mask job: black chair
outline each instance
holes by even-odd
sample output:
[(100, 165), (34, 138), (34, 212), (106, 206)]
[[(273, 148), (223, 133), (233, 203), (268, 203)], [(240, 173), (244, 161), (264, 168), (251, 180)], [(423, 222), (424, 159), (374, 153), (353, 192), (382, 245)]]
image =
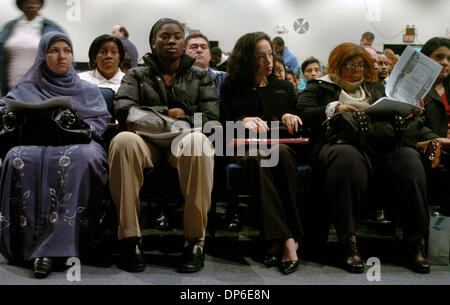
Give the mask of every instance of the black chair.
[(442, 214), (446, 216), (450, 216), (450, 196), (449, 192), (450, 186), (450, 172), (449, 168), (435, 168), (429, 170), (427, 174), (428, 198), (428, 205), (435, 206), (439, 206)]
[[(170, 230), (173, 226), (183, 222), (173, 210), (176, 209), (184, 204), (184, 198), (181, 191), (178, 175), (178, 170), (167, 164), (162, 164), (155, 167), (144, 170), (144, 183), (140, 193), (141, 202), (155, 203), (156, 207), (153, 211), (154, 216), (153, 220), (145, 222), (146, 224), (161, 230)], [(211, 207), (208, 216), (208, 231), (213, 238), (216, 230), (216, 202), (217, 196), (215, 195), (216, 179), (215, 180), (211, 197)], [(217, 172), (215, 170), (215, 177)]]

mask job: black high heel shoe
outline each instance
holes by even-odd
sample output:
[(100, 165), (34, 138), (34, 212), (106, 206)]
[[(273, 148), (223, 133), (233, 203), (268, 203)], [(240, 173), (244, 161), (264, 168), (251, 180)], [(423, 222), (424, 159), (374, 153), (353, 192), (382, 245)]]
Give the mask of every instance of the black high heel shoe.
[[(279, 268), (280, 272), (286, 275), (294, 272), (298, 269), (299, 265), (299, 259), (295, 260), (284, 261), (280, 260)], [(295, 241), (297, 255), (298, 257), (298, 250), (299, 246), (297, 241)]]
[(48, 277), (52, 270), (53, 265), (53, 261), (51, 258), (45, 257), (41, 257), (34, 259), (32, 268), (34, 277), (38, 279), (42, 279)]
[(280, 262), (279, 268), (280, 272), (286, 275), (294, 272), (298, 269), (299, 265), (299, 260), (294, 260), (296, 261), (291, 260), (293, 261)]

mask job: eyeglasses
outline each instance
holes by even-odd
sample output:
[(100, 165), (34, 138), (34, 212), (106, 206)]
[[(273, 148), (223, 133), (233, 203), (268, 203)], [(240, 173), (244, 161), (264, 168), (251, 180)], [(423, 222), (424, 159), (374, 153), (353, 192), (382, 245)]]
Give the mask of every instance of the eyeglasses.
[(359, 70), (365, 69), (366, 65), (364, 63), (356, 64), (352, 62), (346, 62), (348, 63), (344, 63), (344, 67), (348, 68), (349, 69), (356, 69), (354, 68), (361, 69)]

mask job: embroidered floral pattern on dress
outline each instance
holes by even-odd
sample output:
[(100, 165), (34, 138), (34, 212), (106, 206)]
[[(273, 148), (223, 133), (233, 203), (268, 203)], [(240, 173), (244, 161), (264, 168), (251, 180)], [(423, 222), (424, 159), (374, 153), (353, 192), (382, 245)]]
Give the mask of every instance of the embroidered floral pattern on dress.
[(71, 163), (70, 154), (80, 146), (76, 145), (74, 146), (64, 146), (60, 148), (59, 154), (61, 155), (57, 163), (57, 184), (55, 188), (50, 187), (49, 189), (51, 201), (51, 210), (49, 218), (49, 222), (53, 224), (60, 219), (70, 225), (74, 225), (76, 219), (78, 219), (81, 223), (85, 223), (80, 214), (86, 209), (82, 207), (80, 212), (80, 207), (75, 211), (71, 213), (68, 209), (65, 209), (63, 203), (71, 199), (73, 193), (64, 193), (64, 188), (69, 178), (68, 167)]
[(71, 162), (69, 157), (65, 156), (62, 156), (58, 161), (58, 166), (62, 168), (65, 168), (70, 165)]
[(0, 231), (1, 231), (9, 227), (11, 223), (10, 222), (7, 218), (3, 216), (1, 212), (0, 213)]
[(16, 158), (12, 161), (12, 163), (13, 167), (17, 169), (18, 170), (22, 169), (24, 167), (24, 163), (22, 159), (18, 157)]
[[(22, 188), (21, 178), (25, 176), (22, 170), (25, 166), (25, 162), (23, 160), (23, 156), (27, 154), (27, 150), (32, 150), (38, 148), (35, 146), (19, 146), (11, 149), (13, 157), (12, 164), (13, 168), (15, 168), (17, 172), (13, 176), (13, 186), (12, 193), (16, 195), (10, 197), (10, 203), (15, 207), (13, 210), (19, 211), (20, 216), (18, 215), (13, 215), (13, 219), (19, 219), (19, 224), (21, 228), (27, 227), (28, 220), (24, 214), (26, 209), (27, 200), (30, 198), (31, 194), (30, 190), (23, 191)], [(10, 224), (8, 220), (3, 220), (8, 222)], [(1, 228), (2, 227), (4, 229), (2, 224)], [(15, 205), (19, 205), (18, 207)]]

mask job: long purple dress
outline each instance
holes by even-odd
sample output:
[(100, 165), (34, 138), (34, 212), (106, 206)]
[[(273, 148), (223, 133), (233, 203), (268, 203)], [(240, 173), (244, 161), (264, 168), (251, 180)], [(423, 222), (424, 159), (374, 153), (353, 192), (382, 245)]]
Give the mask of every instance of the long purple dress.
[[(107, 167), (107, 153), (100, 144), (93, 140), (88, 144), (79, 144), (64, 146), (18, 146), (9, 150), (3, 162), (3, 169), (0, 184), (0, 252), (11, 262), (24, 262), (39, 257), (64, 257), (79, 256), (79, 241), (80, 231), (88, 230), (93, 218), (94, 212), (101, 203), (108, 178)], [(99, 139), (110, 117), (103, 99), (97, 86), (81, 80), (72, 67), (65, 75), (55, 75), (46, 65), (45, 58), (49, 45), (58, 40), (64, 40), (72, 47), (71, 41), (65, 34), (51, 32), (44, 35), (41, 39), (35, 63), (13, 89), (8, 93), (7, 97), (26, 102), (39, 102), (55, 96), (71, 96), (73, 105), (93, 131), (94, 139)], [(5, 107), (4, 101), (0, 99), (0, 108)]]

